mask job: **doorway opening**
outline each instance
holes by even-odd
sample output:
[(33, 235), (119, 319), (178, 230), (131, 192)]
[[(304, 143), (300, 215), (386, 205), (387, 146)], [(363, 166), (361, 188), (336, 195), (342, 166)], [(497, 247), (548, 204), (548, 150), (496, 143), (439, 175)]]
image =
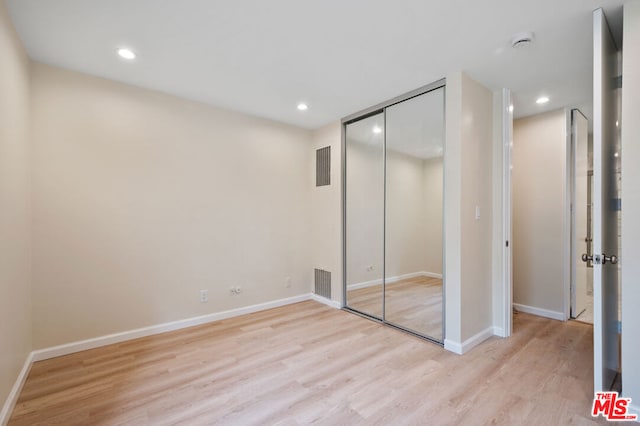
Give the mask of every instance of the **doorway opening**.
[(589, 125), (586, 117), (579, 109), (573, 109), (570, 113), (571, 125), (570, 154), (571, 208), (571, 265), (570, 308), (569, 315), (570, 319), (593, 324), (594, 318), (593, 289), (593, 135), (588, 132)]

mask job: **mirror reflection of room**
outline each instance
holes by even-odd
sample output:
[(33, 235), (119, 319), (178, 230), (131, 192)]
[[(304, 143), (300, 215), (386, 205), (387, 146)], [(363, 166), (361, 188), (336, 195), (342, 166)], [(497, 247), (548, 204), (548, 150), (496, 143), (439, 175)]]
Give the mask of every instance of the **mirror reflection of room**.
[(346, 174), (346, 265), (347, 299), (349, 307), (365, 314), (383, 319), (384, 214), (384, 114), (380, 113), (346, 125), (346, 155), (347, 161)]
[(350, 308), (440, 342), (443, 335), (442, 306), (443, 220), (444, 87), (387, 107), (384, 114), (377, 114), (346, 126), (346, 160), (347, 303)]
[(442, 340), (442, 261), (443, 245), (442, 241), (444, 121), (444, 88), (437, 90), (392, 106), (387, 109), (386, 132), (386, 187), (385, 312), (387, 321), (438, 340)]

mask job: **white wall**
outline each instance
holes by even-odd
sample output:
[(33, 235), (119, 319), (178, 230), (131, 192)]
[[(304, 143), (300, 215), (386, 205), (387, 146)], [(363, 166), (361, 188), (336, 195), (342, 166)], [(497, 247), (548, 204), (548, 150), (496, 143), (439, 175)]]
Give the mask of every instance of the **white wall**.
[[(493, 183), (492, 171), (493, 141), (493, 97), (491, 92), (461, 72), (447, 76), (446, 103), (445, 195), (445, 221), (446, 331), (445, 348), (458, 352), (464, 352), (493, 332), (492, 300), (492, 191)], [(480, 218), (476, 221), (475, 214), (476, 206), (480, 208)]]
[(640, 52), (637, 47), (640, 43), (640, 1), (633, 0), (626, 3), (624, 7), (622, 108), (622, 196), (623, 200), (622, 217), (622, 247), (620, 259), (622, 274), (622, 389), (624, 396), (632, 398), (636, 410), (640, 410), (640, 371), (637, 367), (640, 356), (640, 311), (640, 286), (637, 281), (640, 276), (640, 239), (640, 224), (637, 220), (640, 216), (640, 168), (638, 164), (640, 157), (640, 120)]
[(514, 142), (512, 158), (513, 252), (513, 304), (544, 310), (549, 314), (562, 319), (564, 309), (564, 286), (565, 262), (564, 249), (566, 243), (564, 221), (566, 205), (566, 114), (563, 109), (521, 119), (514, 121)]
[(31, 349), (31, 242), (30, 170), (29, 157), (29, 62), (8, 15), (4, 1), (0, 1), (0, 409), (7, 397)]
[[(33, 66), (34, 268), (33, 299), (34, 345), (38, 348), (307, 293), (311, 284), (309, 167), (311, 132), (48, 66), (37, 64)], [(199, 289), (209, 289), (209, 304), (199, 304)], [(241, 286), (242, 295), (230, 295), (229, 286)]]

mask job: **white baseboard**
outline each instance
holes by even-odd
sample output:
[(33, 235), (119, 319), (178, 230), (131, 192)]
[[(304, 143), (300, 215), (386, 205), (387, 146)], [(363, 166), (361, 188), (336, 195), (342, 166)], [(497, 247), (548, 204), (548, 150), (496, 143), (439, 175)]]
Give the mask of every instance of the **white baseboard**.
[(496, 336), (504, 338), (508, 337), (505, 333), (504, 328), (494, 326), (493, 329), (493, 334)]
[(112, 334), (66, 344), (33, 351), (33, 361), (39, 361), (86, 350), (139, 338), (162, 333), (199, 325), (274, 308), (313, 299), (310, 293), (287, 298), (229, 310), (146, 327)]
[(557, 320), (562, 321), (566, 320), (564, 313), (562, 312), (553, 311), (535, 307), (519, 304), (514, 303), (513, 306), (517, 311), (530, 314)]
[(340, 302), (323, 297), (318, 295), (314, 293), (311, 293), (310, 296), (311, 300), (313, 300), (319, 303), (321, 303), (336, 309), (341, 309), (341, 305)]
[(461, 355), (463, 354), (462, 345), (458, 342), (453, 341), (448, 339), (445, 339), (444, 344), (444, 349), (451, 352)]
[[(384, 281), (387, 284), (391, 284), (402, 280), (419, 277), (429, 277), (442, 279), (442, 274), (424, 271), (417, 272), (411, 273), (386, 278)], [(383, 279), (377, 279), (375, 280), (367, 281), (348, 285), (347, 288), (349, 290), (354, 290), (379, 285), (383, 283)]]
[(0, 425), (4, 426), (8, 421), (27, 377), (33, 362), (40, 361), (52, 358), (134, 339), (204, 324), (279, 307), (308, 300), (313, 300), (338, 309), (341, 307), (339, 302), (327, 299), (311, 293), (305, 294), (244, 307), (185, 319), (127, 331), (98, 337), (33, 351), (27, 356), (25, 363), (0, 413)]
[(33, 362), (33, 351), (27, 357), (24, 363), (23, 367), (16, 380), (3, 406), (2, 411), (0, 411), (0, 425), (6, 425), (16, 404)]
[(495, 335), (495, 327), (491, 326), (467, 339), (461, 343), (445, 339), (444, 346), (445, 349), (452, 352), (457, 354), (462, 355), (468, 352), (475, 347), (489, 338)]

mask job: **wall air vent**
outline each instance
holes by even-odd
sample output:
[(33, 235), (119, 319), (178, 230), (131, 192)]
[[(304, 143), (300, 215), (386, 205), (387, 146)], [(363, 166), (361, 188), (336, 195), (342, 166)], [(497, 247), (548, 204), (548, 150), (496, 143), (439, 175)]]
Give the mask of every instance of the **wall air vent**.
[(331, 299), (331, 272), (319, 269), (315, 269), (314, 292), (318, 295), (326, 298)]
[(330, 185), (331, 156), (330, 146), (328, 146), (323, 148), (316, 150), (316, 186), (323, 186)]

